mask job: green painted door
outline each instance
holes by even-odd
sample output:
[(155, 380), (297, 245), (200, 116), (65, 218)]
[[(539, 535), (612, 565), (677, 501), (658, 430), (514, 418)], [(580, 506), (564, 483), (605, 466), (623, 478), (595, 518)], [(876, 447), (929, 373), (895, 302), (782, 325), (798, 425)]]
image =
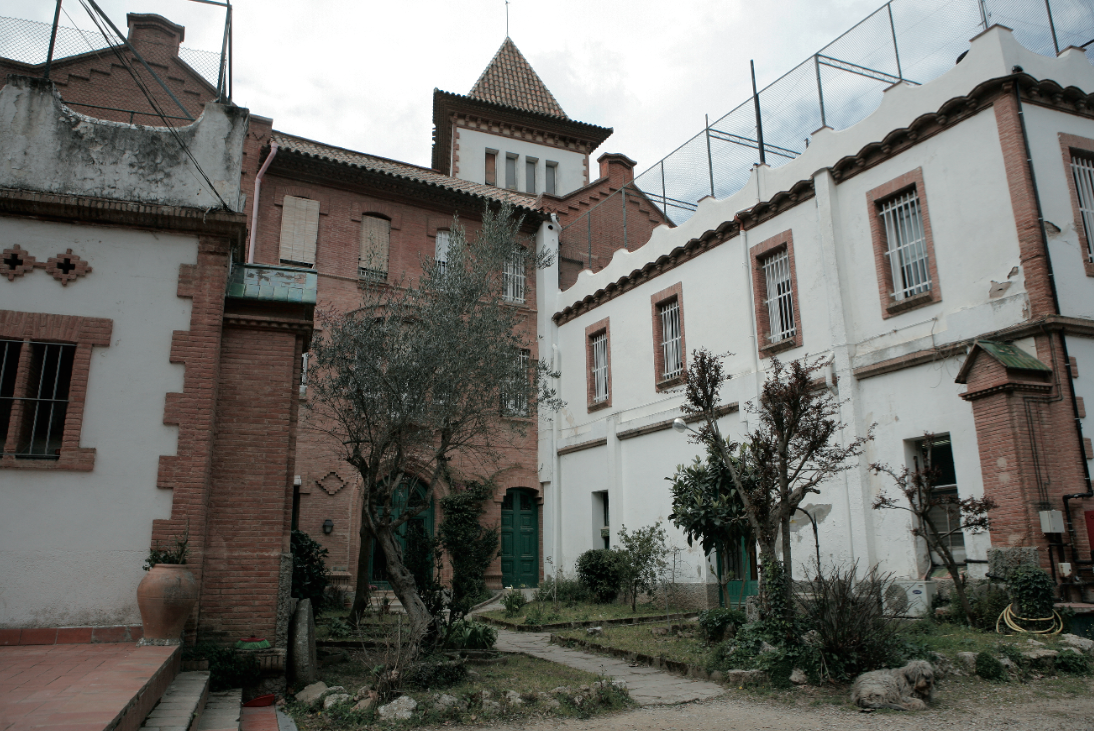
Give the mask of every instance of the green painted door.
[(538, 549), (538, 508), (532, 491), (522, 488), (513, 488), (508, 490), (502, 502), (501, 519), (501, 562), (504, 586), (538, 587), (539, 572)]
[(724, 578), (728, 574), (729, 581), (726, 587), (727, 596), (721, 597), (722, 605), (729, 607), (743, 606), (746, 597), (758, 595), (758, 582), (755, 543), (746, 537), (742, 537), (734, 542), (728, 553), (727, 561), (723, 562), (723, 549), (720, 545), (716, 552), (719, 578)]
[[(427, 509), (397, 529), (396, 538), (402, 550), (404, 563), (408, 563), (409, 556), (407, 551), (408, 537), (412, 540), (417, 539), (428, 540), (434, 536), (434, 506), (431, 500)], [(397, 488), (393, 497), (393, 513), (397, 518), (406, 508), (409, 497), (411, 507), (419, 507), (424, 502), (427, 489), (420, 481), (411, 480)], [(380, 589), (387, 590), (391, 589), (386, 566), (386, 558), (382, 549), (373, 538), (373, 546), (370, 558), (370, 583)], [(407, 565), (413, 572), (415, 567)]]

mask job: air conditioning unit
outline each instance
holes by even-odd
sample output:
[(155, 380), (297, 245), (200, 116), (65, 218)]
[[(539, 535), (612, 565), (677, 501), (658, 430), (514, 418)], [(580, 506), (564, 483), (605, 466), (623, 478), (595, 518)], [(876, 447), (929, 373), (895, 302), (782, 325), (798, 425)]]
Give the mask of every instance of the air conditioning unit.
[(884, 596), (885, 611), (896, 616), (909, 617), (919, 617), (926, 616), (930, 611), (931, 604), (936, 592), (936, 582), (929, 580), (895, 580), (886, 590)]

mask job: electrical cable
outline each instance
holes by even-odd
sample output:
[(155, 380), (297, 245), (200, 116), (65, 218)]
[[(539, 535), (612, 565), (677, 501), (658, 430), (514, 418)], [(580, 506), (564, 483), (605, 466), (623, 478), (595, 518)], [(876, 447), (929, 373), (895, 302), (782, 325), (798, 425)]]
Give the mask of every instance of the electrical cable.
[(127, 70), (157, 116), (163, 121), (164, 125), (197, 170), (206, 185), (220, 203), (223, 210), (231, 210), (197, 160), (188, 146), (171, 124), (166, 115), (138, 73), (116, 44), (112, 42), (111, 36), (102, 25), (94, 12), (84, 0), (79, 1), (123, 67)]

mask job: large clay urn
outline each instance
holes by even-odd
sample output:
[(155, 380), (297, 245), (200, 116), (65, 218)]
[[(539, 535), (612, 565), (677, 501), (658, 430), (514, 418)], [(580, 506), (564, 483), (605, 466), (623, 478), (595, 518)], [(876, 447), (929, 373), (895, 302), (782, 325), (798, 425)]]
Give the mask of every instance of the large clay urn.
[(147, 640), (179, 640), (186, 621), (198, 598), (198, 585), (190, 571), (184, 565), (166, 564), (155, 564), (138, 586), (137, 596), (143, 627), (143, 637)]

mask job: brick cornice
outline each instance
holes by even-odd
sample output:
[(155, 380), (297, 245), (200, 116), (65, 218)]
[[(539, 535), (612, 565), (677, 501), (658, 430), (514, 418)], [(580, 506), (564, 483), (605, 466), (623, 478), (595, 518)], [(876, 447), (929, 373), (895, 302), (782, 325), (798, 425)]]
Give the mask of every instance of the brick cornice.
[(1053, 383), (1044, 383), (1021, 381), (1007, 381), (973, 391), (968, 391), (958, 394), (960, 398), (966, 401), (972, 401), (998, 393), (1023, 392), (1049, 394), (1054, 388)]
[(224, 327), (234, 327), (251, 329), (299, 333), (309, 337), (313, 330), (313, 324), (311, 320), (270, 317), (251, 315), (225, 314), (223, 321)]
[(557, 455), (562, 456), (576, 452), (603, 446), (607, 445), (607, 439), (604, 437), (563, 447), (557, 450)]
[(84, 196), (63, 195), (11, 189), (0, 189), (0, 215), (24, 216), (47, 220), (68, 222), (76, 220), (83, 224), (118, 225), (187, 233), (228, 237), (234, 245), (241, 243), (245, 238), (247, 218), (245, 214), (219, 210), (206, 210), (176, 206), (144, 204)]

